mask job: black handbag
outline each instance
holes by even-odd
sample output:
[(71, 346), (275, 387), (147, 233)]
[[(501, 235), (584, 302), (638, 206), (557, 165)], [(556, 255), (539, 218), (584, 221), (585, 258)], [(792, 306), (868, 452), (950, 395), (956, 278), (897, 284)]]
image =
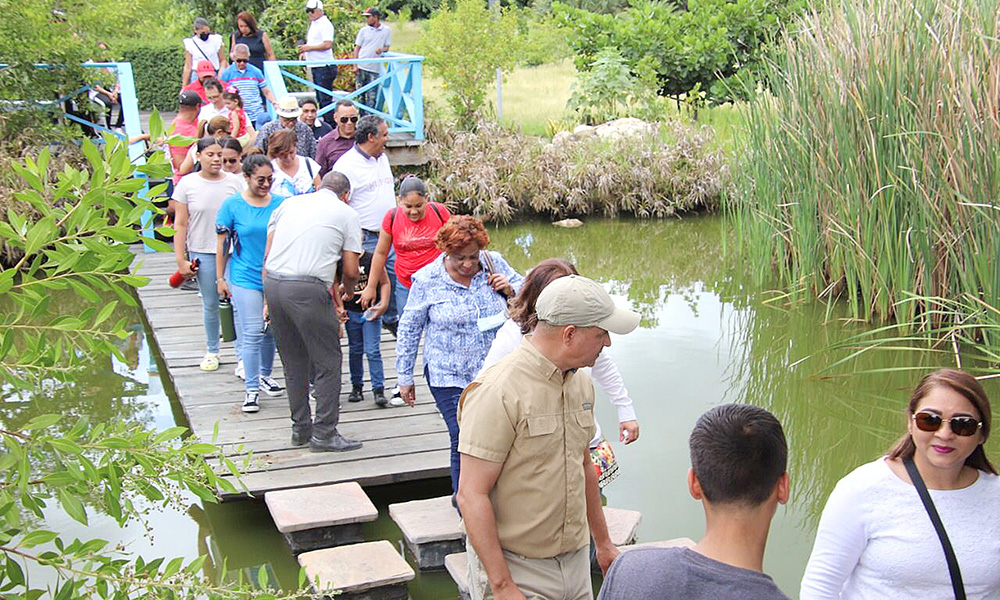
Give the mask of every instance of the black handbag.
[(911, 456), (903, 459), (904, 465), (933, 525), (941, 543), (947, 563), (954, 593), (956, 600), (966, 600), (966, 596), (959, 565), (949, 538), (924, 482)]

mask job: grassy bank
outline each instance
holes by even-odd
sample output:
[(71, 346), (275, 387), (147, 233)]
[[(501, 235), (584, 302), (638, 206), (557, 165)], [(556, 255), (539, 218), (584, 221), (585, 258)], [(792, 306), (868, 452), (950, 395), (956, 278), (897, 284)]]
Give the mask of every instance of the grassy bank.
[(952, 307), (946, 309), (933, 298), (966, 298), (995, 304), (1000, 294), (1000, 270), (993, 264), (1000, 253), (997, 198), (1000, 193), (998, 99), (1000, 72), (996, 65), (998, 0), (916, 0), (906, 3), (883, 0), (858, 0), (831, 6), (826, 12), (809, 16), (796, 39), (787, 41), (769, 76), (774, 95), (761, 95), (745, 112), (745, 129), (737, 141), (739, 194), (727, 206), (742, 263), (762, 280), (776, 280), (796, 296), (846, 299), (852, 319), (893, 319), (925, 328), (968, 317)]

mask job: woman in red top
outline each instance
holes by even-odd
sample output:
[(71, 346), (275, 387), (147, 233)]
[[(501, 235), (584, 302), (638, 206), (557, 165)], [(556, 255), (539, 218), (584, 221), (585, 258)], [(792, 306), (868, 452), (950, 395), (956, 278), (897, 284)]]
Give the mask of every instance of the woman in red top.
[[(401, 317), (406, 303), (413, 273), (436, 259), (440, 252), (435, 243), (435, 237), (438, 231), (451, 216), (448, 210), (443, 204), (427, 201), (426, 189), (422, 181), (416, 176), (408, 176), (400, 183), (398, 206), (387, 212), (383, 219), (382, 228), (372, 261), (371, 273), (380, 273), (385, 265), (391, 248), (396, 252), (395, 269), (397, 284), (394, 291), (397, 312)], [(378, 278), (370, 279), (361, 296), (361, 305), (365, 310), (374, 302), (379, 284)]]

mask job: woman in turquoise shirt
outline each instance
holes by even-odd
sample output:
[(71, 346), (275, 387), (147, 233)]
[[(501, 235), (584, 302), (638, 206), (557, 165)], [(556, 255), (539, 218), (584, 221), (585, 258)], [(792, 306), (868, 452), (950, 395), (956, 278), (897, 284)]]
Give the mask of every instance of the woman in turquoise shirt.
[(243, 163), (243, 173), (248, 185), (247, 190), (225, 200), (217, 213), (216, 230), (218, 237), (216, 257), (217, 273), (226, 273), (226, 264), (229, 257), (226, 245), (232, 246), (232, 261), (227, 281), (220, 277), (217, 281), (219, 297), (231, 297), (239, 324), (238, 333), (243, 339), (241, 353), (245, 375), (245, 394), (242, 411), (250, 413), (259, 411), (259, 394), (261, 390), (272, 396), (280, 395), (282, 388), (271, 376), (275, 351), (274, 336), (263, 320), (263, 307), (264, 303), (262, 275), (268, 223), (272, 213), (285, 198), (271, 195), (270, 189), (273, 178), (273, 168), (270, 161), (262, 155), (250, 155)]

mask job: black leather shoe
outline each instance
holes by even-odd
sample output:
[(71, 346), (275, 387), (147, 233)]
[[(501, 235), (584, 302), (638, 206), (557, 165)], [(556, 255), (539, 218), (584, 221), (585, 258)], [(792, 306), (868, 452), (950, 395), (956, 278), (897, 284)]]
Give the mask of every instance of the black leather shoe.
[(304, 431), (300, 431), (292, 430), (291, 443), (294, 446), (303, 446), (309, 443), (311, 436), (311, 430)]
[(377, 406), (381, 407), (385, 407), (388, 405), (388, 401), (384, 394), (384, 389), (378, 388), (380, 389), (374, 389), (373, 392), (374, 400)]
[(363, 389), (361, 385), (353, 385), (350, 393), (348, 397), (348, 402), (355, 403), (363, 401), (363, 396), (362, 389)]
[(383, 329), (387, 330), (395, 339), (397, 336), (397, 332), (398, 322), (389, 322), (383, 321), (382, 324)]
[(362, 442), (348, 439), (337, 433), (331, 438), (325, 441), (315, 437), (310, 438), (310, 450), (313, 452), (339, 452), (355, 450), (362, 447)]

